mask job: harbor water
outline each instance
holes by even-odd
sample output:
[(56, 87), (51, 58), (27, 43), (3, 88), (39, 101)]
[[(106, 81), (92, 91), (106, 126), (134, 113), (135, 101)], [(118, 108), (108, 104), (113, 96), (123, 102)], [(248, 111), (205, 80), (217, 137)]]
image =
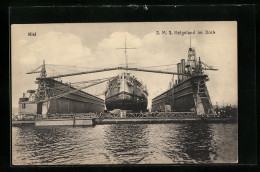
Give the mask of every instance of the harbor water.
[(199, 163), (233, 163), (237, 162), (238, 150), (238, 131), (236, 123), (215, 124), (205, 123), (197, 123), (170, 124), (123, 124), (97, 125), (93, 127), (74, 127), (70, 126), (64, 127), (59, 126), (53, 127), (36, 127), (32, 125), (26, 126), (12, 127), (12, 165), (74, 165), (97, 164), (181, 164), (186, 163), (190, 164)]

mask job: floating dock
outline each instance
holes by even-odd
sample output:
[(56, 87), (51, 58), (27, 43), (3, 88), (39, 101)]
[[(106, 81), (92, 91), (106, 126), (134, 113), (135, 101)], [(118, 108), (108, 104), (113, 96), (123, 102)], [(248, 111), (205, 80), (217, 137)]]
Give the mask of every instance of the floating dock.
[(94, 126), (95, 125), (114, 124), (156, 124), (175, 123), (189, 123), (193, 122), (208, 123), (232, 123), (237, 121), (237, 119), (235, 118), (102, 118), (96, 118), (92, 120)]
[(204, 74), (204, 70), (216, 70), (202, 62), (199, 57), (198, 61), (196, 57), (195, 48), (190, 47), (188, 51), (188, 59), (186, 63), (184, 58), (177, 64), (177, 68), (178, 78), (172, 80), (169, 84), (169, 89), (161, 94), (152, 99), (152, 111), (164, 111), (168, 110), (173, 111), (192, 111), (201, 116), (204, 115), (217, 115), (213, 107), (207, 87), (205, 82), (209, 81), (208, 75)]
[(96, 118), (93, 120), (94, 124), (94, 125), (103, 124), (150, 124), (169, 123), (181, 123), (198, 121), (201, 119), (193, 118), (180, 119), (166, 118), (108, 118), (102, 119)]
[(163, 113), (162, 112), (158, 113), (148, 113), (142, 114), (138, 113), (132, 114), (133, 113), (121, 115), (121, 114), (116, 115), (106, 114), (100, 114), (95, 116), (93, 115), (86, 115), (83, 118), (82, 115), (73, 115), (70, 117), (62, 118), (63, 114), (59, 117), (43, 118), (35, 118), (35, 120), (13, 120), (12, 122), (13, 126), (28, 125), (33, 125), (37, 127), (40, 126), (89, 126), (109, 124), (151, 124), (174, 123), (186, 123), (195, 122), (218, 123), (226, 123), (235, 122), (238, 120), (232, 117), (228, 118), (214, 117), (213, 116), (209, 117), (203, 117), (197, 116), (190, 112), (167, 112)]

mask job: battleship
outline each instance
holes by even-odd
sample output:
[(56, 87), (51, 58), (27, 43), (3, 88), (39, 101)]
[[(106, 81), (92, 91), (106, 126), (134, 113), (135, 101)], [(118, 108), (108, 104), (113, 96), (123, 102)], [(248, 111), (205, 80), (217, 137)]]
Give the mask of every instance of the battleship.
[(184, 58), (177, 65), (177, 75), (178, 73), (177, 79), (170, 82), (170, 88), (158, 96), (152, 99), (152, 111), (167, 111), (188, 112), (194, 112), (198, 115), (215, 115), (214, 109), (212, 105), (209, 93), (207, 89), (206, 82), (209, 80), (208, 75), (204, 74), (204, 70), (216, 70), (202, 62), (200, 58), (197, 60), (195, 49), (190, 47), (188, 50), (188, 54), (187, 65)]
[(128, 73), (124, 72), (119, 76), (108, 82), (107, 88), (105, 92), (105, 102), (107, 110), (121, 109), (122, 110), (129, 110), (133, 112), (138, 112), (142, 111), (142, 112), (146, 111), (147, 105), (147, 99), (148, 95), (147, 88), (133, 76), (132, 76)]
[(146, 85), (144, 85), (128, 72), (127, 51), (125, 50), (130, 49), (136, 49), (134, 48), (127, 48), (126, 45), (126, 39), (125, 42), (125, 47), (123, 48), (117, 48), (120, 49), (124, 49), (125, 53), (125, 64), (126, 72), (123, 73), (112, 80), (108, 82), (107, 87), (105, 91), (105, 104), (108, 111), (115, 110), (113, 109), (127, 110), (133, 112), (143, 112), (147, 110), (147, 102), (148, 93)]

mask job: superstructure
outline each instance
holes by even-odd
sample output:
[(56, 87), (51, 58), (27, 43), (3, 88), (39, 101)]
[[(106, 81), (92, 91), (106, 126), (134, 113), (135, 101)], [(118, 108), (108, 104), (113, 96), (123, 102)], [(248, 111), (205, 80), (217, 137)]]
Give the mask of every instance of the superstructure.
[(125, 66), (126, 70), (112, 80), (108, 82), (107, 87), (105, 93), (105, 102), (107, 110), (112, 110), (116, 109), (127, 110), (134, 112), (142, 112), (146, 111), (147, 107), (147, 101), (148, 93), (146, 85), (144, 85), (128, 72), (127, 51), (125, 50), (130, 49), (135, 49), (126, 47), (126, 39), (125, 41), (125, 47), (119, 49), (124, 49), (125, 53), (125, 61), (126, 59)]

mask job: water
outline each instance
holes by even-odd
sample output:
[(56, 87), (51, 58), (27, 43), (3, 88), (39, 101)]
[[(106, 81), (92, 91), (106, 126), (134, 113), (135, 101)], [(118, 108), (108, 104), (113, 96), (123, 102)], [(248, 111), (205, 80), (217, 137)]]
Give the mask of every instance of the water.
[(12, 127), (12, 156), (14, 165), (63, 165), (86, 164), (157, 164), (210, 163), (233, 163), (237, 161), (238, 147), (237, 128), (237, 124), (207, 124), (190, 123), (186, 124), (125, 124), (103, 125), (98, 125), (94, 127), (38, 127), (30, 126)]

